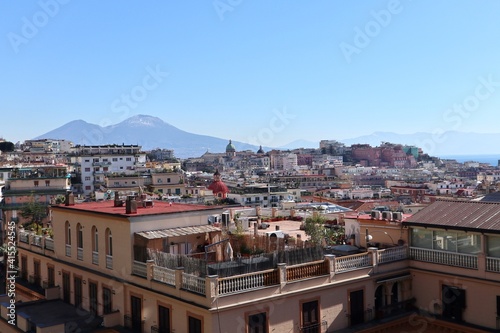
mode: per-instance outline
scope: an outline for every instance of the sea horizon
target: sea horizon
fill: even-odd
[[[498,166],[498,163],[500,159],[500,153],[498,154],[474,154],[452,155],[443,155],[439,156],[440,158],[445,159],[452,159],[456,160],[461,163],[472,161],[483,163],[487,163],[493,166]]]

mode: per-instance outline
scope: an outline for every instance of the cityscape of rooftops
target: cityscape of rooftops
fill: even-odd
[[[0,179],[0,332],[79,333],[249,332],[389,332],[496,332],[500,327],[500,133],[498,129],[500,98],[499,43],[499,2],[382,0],[366,2],[304,2],[217,0],[200,3],[171,2],[153,3],[108,1],[32,0],[0,3],[0,33],[3,37],[1,78]]]

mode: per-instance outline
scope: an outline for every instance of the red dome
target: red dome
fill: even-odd
[[[221,181],[220,180],[218,181],[213,181],[208,187],[209,190],[213,190],[212,191],[216,197],[218,193],[221,193],[224,198],[225,196],[229,191],[228,187]]]

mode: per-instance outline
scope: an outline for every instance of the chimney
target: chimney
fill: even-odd
[[[118,191],[115,191],[114,200],[114,207],[119,207],[123,206],[123,202],[124,201],[120,200],[119,196]]]
[[[74,196],[72,192],[71,191],[67,191],[65,195],[65,206],[71,206],[75,205],[74,198]]]
[[[276,231],[280,230],[280,229],[279,225],[276,225],[275,228]]]
[[[134,196],[127,196],[126,205],[126,214],[136,214],[137,212],[137,203]]]

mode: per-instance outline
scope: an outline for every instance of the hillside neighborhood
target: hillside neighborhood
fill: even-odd
[[[3,249],[0,326],[9,324],[21,332],[102,332],[398,332],[420,329],[424,332],[492,332],[499,328],[500,298],[500,199],[498,166],[471,161],[463,163],[430,156],[420,147],[387,142],[374,146],[360,143],[349,145],[333,140],[321,140],[316,147],[281,150],[262,148],[238,150],[229,138],[222,151],[207,151],[196,157],[177,158],[174,148],[145,150],[139,145],[112,142],[98,145],[75,144],[69,140],[40,138],[13,144],[5,139],[0,142],[0,221]],[[14,306],[16,316],[8,316]],[[15,289],[15,299],[8,293]]]

